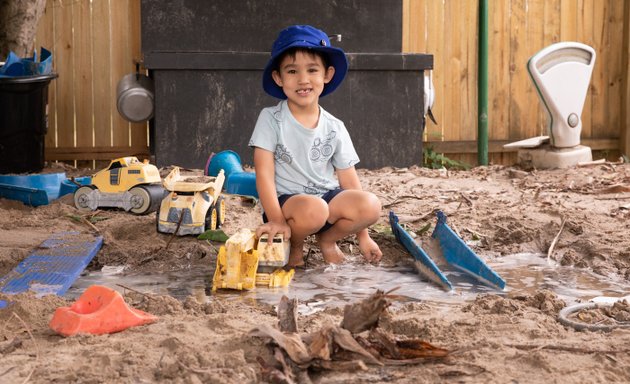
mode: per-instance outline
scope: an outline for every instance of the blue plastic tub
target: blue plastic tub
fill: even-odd
[[[17,200],[31,206],[36,206],[47,205],[52,201],[66,194],[74,192],[79,187],[66,178],[66,173],[52,173],[50,174],[12,175],[0,175],[0,197],[8,199]],[[91,183],[91,177],[74,178],[80,185],[87,185]]]

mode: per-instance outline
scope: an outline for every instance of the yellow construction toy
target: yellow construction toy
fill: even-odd
[[[74,203],[78,209],[84,211],[95,210],[100,207],[117,207],[139,215],[155,211],[162,198],[164,191],[160,183],[161,179],[157,167],[151,164],[146,160],[141,162],[135,157],[122,157],[111,161],[108,167],[98,172],[92,176],[90,185],[80,187],[74,194]]]
[[[222,289],[251,290],[257,286],[276,287],[287,287],[294,274],[293,268],[288,271],[282,268],[288,263],[290,248],[289,242],[284,240],[282,235],[276,235],[270,243],[266,234],[262,235],[260,239],[256,238],[255,232],[248,229],[242,229],[226,241],[226,245],[221,247],[217,259],[217,264],[213,279],[213,290]]]
[[[223,170],[215,177],[194,175],[182,175],[179,167],[175,167],[163,180],[163,186],[169,192],[162,201],[157,216],[157,231],[164,233],[175,233],[179,235],[197,235],[203,233],[207,230],[214,230],[220,227],[225,219],[225,203],[221,194],[225,178]]]

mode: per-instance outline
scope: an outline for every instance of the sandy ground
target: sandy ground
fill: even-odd
[[[379,195],[383,204],[382,217],[370,232],[384,251],[383,268],[411,262],[411,258],[392,236],[386,214],[393,209],[409,231],[419,233],[418,241],[428,240],[431,230],[421,230],[435,221],[433,212],[439,208],[448,215],[449,223],[480,257],[488,261],[519,253],[533,253],[545,257],[553,244],[550,257],[555,264],[592,272],[630,287],[630,165],[610,163],[566,170],[530,171],[508,167],[479,167],[469,171],[428,170],[424,168],[360,170],[363,187]],[[253,327],[278,324],[275,306],[249,300],[225,300],[226,295],[192,296],[180,301],[170,296],[144,295],[113,285],[132,306],[158,316],[158,322],[102,336],[82,335],[65,338],[52,332],[48,324],[56,307],[70,305],[73,301],[54,296],[36,298],[28,293],[7,297],[13,304],[0,312],[0,383],[26,382],[110,382],[240,383],[272,380],[258,361],[272,361],[268,338],[251,335]],[[615,326],[610,332],[578,331],[557,321],[558,312],[567,304],[551,291],[534,288],[531,293],[500,292],[480,295],[459,304],[446,306],[428,300],[402,301],[392,297],[390,306],[379,318],[378,329],[400,338],[420,339],[450,351],[445,358],[422,359],[404,364],[368,364],[362,369],[310,369],[310,379],[318,383],[365,382],[427,382],[539,383],[630,382],[630,329]],[[104,246],[87,269],[93,272],[105,266],[123,265],[131,272],[192,271],[215,263],[218,243],[210,243],[191,237],[175,237],[167,248],[171,236],[155,232],[155,215],[135,216],[118,210],[101,210],[86,216],[104,238]],[[71,230],[94,234],[95,228],[76,218],[80,216],[69,195],[44,207],[32,208],[15,201],[0,199],[0,277],[6,274],[52,233]],[[255,228],[260,222],[259,208],[250,201],[228,195],[228,217],[223,230],[229,234],[243,227]],[[298,316],[298,331],[303,335],[341,322],[345,312],[338,306],[329,306],[320,312]],[[581,321],[600,324],[628,325],[630,314],[629,305],[621,305],[614,311],[582,312]],[[364,265],[353,238],[339,244],[357,269]],[[310,243],[305,248],[308,269],[322,267],[322,257]],[[64,169],[70,174],[81,175],[86,171]]]

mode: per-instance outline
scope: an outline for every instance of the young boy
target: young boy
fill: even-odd
[[[273,45],[271,57],[263,73],[263,88],[268,94],[282,100],[279,104],[262,110],[249,143],[253,147],[257,190],[264,210],[263,223],[256,231],[258,236],[266,232],[271,239],[278,232],[291,240],[290,266],[303,265],[303,245],[306,237],[315,233],[325,261],[339,264],[345,257],[335,242],[349,235],[356,234],[361,252],[368,261],[379,262],[383,253],[369,235],[367,227],[375,223],[380,216],[381,204],[376,195],[362,190],[354,165],[360,162],[344,124],[319,106],[319,98],[333,92],[346,75],[348,64],[343,50],[331,46],[329,39],[324,32],[307,25],[296,25],[281,31]]]

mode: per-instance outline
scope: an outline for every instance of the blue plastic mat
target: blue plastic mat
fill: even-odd
[[[36,293],[37,297],[50,294],[63,295],[80,275],[100,249],[103,243],[103,237],[75,232],[62,232],[54,235],[47,239],[12,271],[0,279],[0,293],[9,294],[17,294],[30,290]],[[7,302],[0,300],[0,308],[7,306]]]

